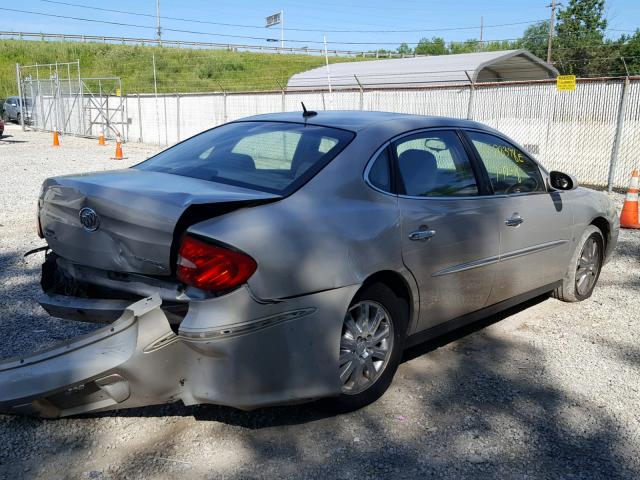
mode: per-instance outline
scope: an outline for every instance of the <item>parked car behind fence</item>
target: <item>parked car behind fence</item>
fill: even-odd
[[[21,114],[25,116],[24,120],[28,124],[31,118],[32,102],[31,98],[27,98],[22,109],[21,108],[21,98],[14,96],[13,97],[9,97],[4,101],[3,106],[2,118],[9,121],[14,121],[17,123],[21,123]]]

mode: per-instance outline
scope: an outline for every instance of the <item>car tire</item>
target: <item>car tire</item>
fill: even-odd
[[[21,123],[21,116],[19,112],[16,116],[16,123],[20,125]]]
[[[558,299],[565,302],[576,302],[584,300],[590,297],[597,282],[599,277],[604,258],[604,239],[601,231],[596,226],[591,225],[586,228],[577,244],[577,247],[572,257],[567,271],[561,285],[553,292],[553,296]]]
[[[375,401],[383,395],[388,388],[399,365],[402,355],[408,322],[408,306],[406,301],[398,296],[388,287],[380,282],[365,287],[357,294],[351,303],[344,320],[340,341],[340,359],[337,373],[342,384],[342,394],[325,401],[331,410],[340,413],[359,409]],[[354,365],[353,371],[345,380],[343,375],[351,368],[345,359],[350,358]],[[355,339],[352,333],[354,328],[359,328],[359,334]],[[382,359],[385,343],[387,348],[385,358]],[[383,318],[378,321],[378,314],[382,314]],[[388,335],[383,337],[386,327]],[[370,321],[365,323],[367,316]]]

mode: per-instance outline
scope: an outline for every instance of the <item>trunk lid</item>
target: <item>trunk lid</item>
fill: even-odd
[[[172,271],[172,243],[189,225],[249,205],[258,204],[279,199],[279,195],[188,177],[135,169],[50,178],[44,182],[39,202],[39,221],[49,247],[58,255],[76,263],[117,272],[132,272],[151,275],[170,275]]]

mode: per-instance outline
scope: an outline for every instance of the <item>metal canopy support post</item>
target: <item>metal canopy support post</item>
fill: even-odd
[[[630,81],[629,76],[626,76],[623,86],[619,104],[616,128],[611,155],[607,187],[608,193],[612,192],[614,181],[620,146],[624,125],[626,106],[628,102],[628,93],[630,89]]]

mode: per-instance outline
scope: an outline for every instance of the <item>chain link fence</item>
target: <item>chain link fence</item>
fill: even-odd
[[[139,94],[119,95],[122,85],[119,79],[82,79],[71,74],[62,81],[57,77],[37,80],[37,91],[33,93],[34,80],[32,75],[23,80],[23,96],[33,99],[34,127],[43,130],[57,129],[65,133],[95,136],[104,130],[108,137],[119,133],[123,139],[162,145],[171,145],[206,129],[250,115],[283,111],[300,111],[302,101],[311,110],[371,110],[472,119],[490,126],[510,136],[547,167],[575,174],[581,183],[600,187],[626,188],[632,168],[639,167],[637,153],[640,149],[640,77],[578,79],[576,91],[558,91],[554,81],[515,82],[442,85],[416,88],[363,88],[352,90],[295,91],[291,90],[240,93],[224,91],[208,93]],[[102,88],[110,80],[111,89]]]
[[[20,123],[38,130],[53,131],[82,136],[96,136],[102,133],[109,139],[127,130],[126,100],[121,96],[122,82],[118,77],[92,78],[80,78],[80,61],[64,63],[17,65],[17,81],[20,98]]]
[[[576,91],[558,91],[553,82],[538,82],[410,89],[345,91],[233,93],[157,95],[139,95],[127,97],[129,117],[128,137],[139,141],[169,145],[208,128],[243,117],[264,113],[301,110],[301,101],[310,109],[355,110],[371,110],[472,119],[497,129],[514,139],[548,168],[574,173],[582,183],[600,187],[625,188],[631,171],[640,165],[636,153],[640,148],[640,79],[627,80],[616,78],[579,80]]]

